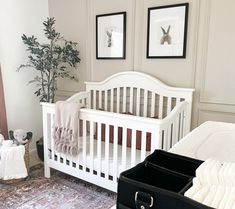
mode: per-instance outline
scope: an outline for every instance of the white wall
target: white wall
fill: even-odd
[[[235,46],[235,28],[233,27],[235,16],[234,9],[235,11],[235,3],[233,0],[213,1],[205,0],[207,1],[201,1],[200,8],[200,19],[197,55],[197,69],[195,82],[195,86],[198,92],[194,110],[194,120],[201,123],[207,120],[217,120],[222,121],[235,122],[235,84],[234,80],[235,76],[235,72],[234,68],[235,64],[234,54]]]
[[[79,82],[68,80],[70,79],[62,79],[58,81],[59,90],[57,93],[57,99],[63,99],[69,95],[73,94],[84,88],[84,81],[86,81],[88,76],[90,78],[89,72],[87,69],[86,55],[88,46],[87,45],[87,20],[88,16],[87,11],[87,4],[86,0],[72,0],[68,1],[60,0],[49,0],[49,9],[50,17],[55,17],[56,21],[56,30],[62,34],[65,39],[74,41],[78,43],[78,49],[80,52],[79,58],[80,56],[81,61],[78,65],[77,70],[75,71],[78,77]]]
[[[198,5],[198,1],[190,0],[189,17],[189,25],[190,25],[188,33],[187,59],[146,59],[147,21],[147,8],[162,5],[180,3],[185,1],[173,0],[168,1],[150,0],[152,1],[140,0],[122,1],[116,0],[111,2],[108,0],[97,1],[93,0],[92,8],[93,14],[92,14],[94,21],[95,15],[105,13],[119,11],[127,11],[127,56],[125,60],[96,60],[94,52],[92,55],[91,62],[93,62],[93,68],[91,69],[92,75],[91,79],[96,80],[101,80],[114,73],[123,70],[139,70],[147,73],[156,76],[163,81],[169,84],[177,86],[184,86],[186,87],[193,86],[194,78],[194,69],[195,55],[196,33],[197,21],[195,17]],[[95,47],[95,22],[90,23],[93,30],[92,43],[94,49]]]
[[[35,72],[31,69],[26,69],[19,72],[16,71],[18,66],[27,62],[27,53],[21,39],[21,35],[24,33],[27,35],[34,35],[40,39],[38,40],[43,40],[43,29],[42,22],[49,16],[48,5],[48,0],[22,0],[18,1],[14,0],[0,0],[0,61],[2,70],[5,95],[6,109],[7,113],[8,127],[10,129],[22,128],[28,131],[32,131],[34,135],[33,138],[34,140],[31,144],[31,149],[35,148],[35,142],[42,134],[42,122],[41,109],[38,98],[33,94],[36,90],[35,86],[31,85],[27,85],[27,82],[35,76]]]
[[[91,21],[88,25],[90,26],[91,32],[88,37],[90,41],[91,46],[91,50],[89,59],[92,64],[90,69],[91,71],[91,80],[102,80],[115,73],[128,70],[133,70],[134,60],[133,56],[135,49],[134,41],[135,27],[135,0],[128,0],[130,1],[122,0],[113,0],[115,1],[101,0],[97,1],[93,0],[94,1],[90,1]],[[118,12],[122,12],[127,11],[126,34],[126,59],[122,60],[102,60],[96,59],[95,49],[96,45],[95,38],[96,40],[95,33],[95,26],[96,28],[95,19],[96,15],[101,14],[111,13]]]

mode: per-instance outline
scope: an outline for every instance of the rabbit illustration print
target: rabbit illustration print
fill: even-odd
[[[111,30],[106,30],[107,40],[107,47],[112,47],[113,45],[113,29],[109,29]]]
[[[116,13],[112,13],[96,15],[96,58],[99,59],[125,59],[125,48],[126,40],[125,42],[126,32],[126,12],[118,12]]]
[[[163,34],[160,40],[160,44],[163,45],[166,43],[169,45],[172,43],[172,38],[170,34],[170,30],[171,26],[170,24],[167,29],[167,32],[161,25],[161,29],[163,33]]]
[[[165,5],[154,7],[148,8],[148,14],[147,37],[147,49],[146,58],[186,58],[187,29],[188,17],[188,9],[189,3],[179,3],[181,4]]]

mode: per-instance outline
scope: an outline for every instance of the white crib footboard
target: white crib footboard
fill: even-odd
[[[147,143],[146,135],[151,135],[152,139],[159,139],[159,130],[158,128],[160,123],[158,120],[142,118],[135,116],[123,115],[100,111],[85,109],[80,109],[79,130],[79,155],[75,156],[70,156],[59,153],[54,149],[54,141],[52,135],[52,129],[54,114],[54,107],[50,104],[43,104],[43,111],[44,135],[44,152],[45,174],[46,177],[50,177],[50,168],[56,169],[74,176],[113,191],[117,192],[117,182],[120,172],[121,172],[135,165],[141,161],[156,148],[158,148],[158,140],[154,140],[151,143],[151,149],[147,150],[143,148]],[[138,145],[137,136],[142,138],[141,145]],[[129,133],[131,129],[131,138],[129,138],[128,131]]]

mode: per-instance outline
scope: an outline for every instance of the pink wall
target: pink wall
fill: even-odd
[[[7,124],[6,113],[5,104],[4,97],[3,84],[2,80],[1,67],[0,69],[0,129],[1,135],[2,133],[5,137],[6,139],[7,135]]]

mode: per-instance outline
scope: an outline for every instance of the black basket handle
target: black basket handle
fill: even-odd
[[[153,203],[154,201],[153,197],[149,194],[141,191],[137,191],[135,194],[135,201],[136,209],[148,209],[153,207]]]

